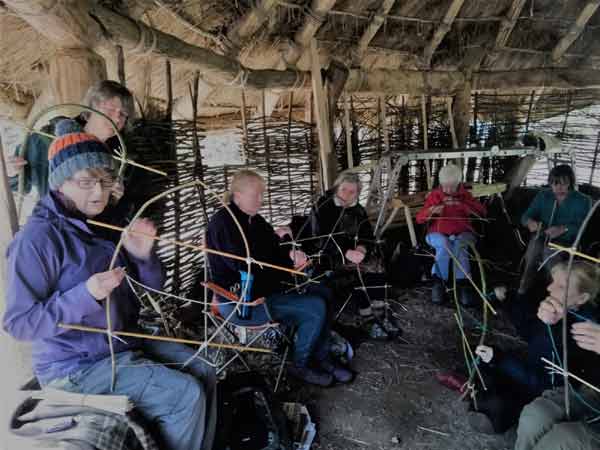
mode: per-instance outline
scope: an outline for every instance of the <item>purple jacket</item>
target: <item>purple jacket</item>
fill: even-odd
[[[106,327],[104,302],[100,303],[88,292],[85,283],[94,273],[107,271],[116,244],[90,229],[83,219],[74,217],[51,192],[40,200],[26,224],[11,243],[7,253],[8,265],[6,302],[7,306],[3,320],[4,329],[18,340],[33,341],[33,358],[34,372],[42,384],[84,368],[110,354],[106,334],[66,330],[58,327],[58,323],[77,324],[102,328]],[[138,314],[138,302],[125,281],[111,294],[111,317],[114,330],[136,329]],[[125,266],[129,275],[154,288],[161,288],[163,281],[163,275],[159,260],[155,255],[147,262],[129,256],[124,249],[118,256],[117,266]],[[114,338],[115,351],[119,352],[136,347],[138,342],[132,338],[126,338],[127,345]]]

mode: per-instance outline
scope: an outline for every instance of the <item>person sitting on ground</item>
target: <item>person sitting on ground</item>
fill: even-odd
[[[29,138],[24,156],[19,156],[19,146],[15,155],[7,158],[7,173],[12,191],[16,191],[18,187],[18,175],[23,170],[24,184],[24,193],[29,193],[34,186],[41,198],[49,192],[48,175],[48,148],[52,141],[51,137],[32,132]],[[104,80],[97,83],[89,88],[83,101],[83,105],[95,109],[109,117],[120,132],[124,130],[129,120],[134,117],[135,109],[131,92],[116,81]],[[107,119],[100,115],[89,111],[84,111],[74,119],[74,124],[70,127],[72,131],[80,131],[96,136],[108,146],[110,150],[120,149],[120,144],[112,125]],[[56,126],[61,120],[67,119],[64,115],[52,119],[48,125],[42,127],[41,131],[54,135]],[[116,183],[113,196],[120,198],[122,194],[122,184]]]
[[[487,386],[487,390],[479,389],[476,398],[477,412],[469,413],[469,421],[477,430],[485,432],[503,432],[517,423],[519,415],[524,406],[538,396],[545,390],[562,384],[563,378],[549,373],[545,368],[542,357],[552,361],[562,360],[562,330],[563,304],[569,283],[566,299],[569,312],[567,318],[568,326],[579,327],[582,321],[591,320],[595,322],[600,318],[600,311],[595,303],[600,287],[600,281],[595,266],[582,261],[577,261],[572,264],[571,276],[567,271],[567,265],[563,262],[556,264],[552,270],[552,282],[547,289],[549,295],[540,304],[537,315],[537,319],[529,324],[531,330],[527,344],[527,358],[524,359],[512,352],[505,352],[482,344],[476,348],[476,353],[484,363],[479,365]],[[590,358],[589,352],[582,350],[571,335],[568,341],[569,371],[584,378],[591,374],[600,373],[600,358]]]
[[[600,395],[593,389],[583,384],[575,390],[570,386],[570,417],[567,416],[564,404],[564,387],[545,392],[531,403],[525,406],[520,416],[517,431],[517,439],[515,445],[515,450],[561,450],[566,449],[589,450],[598,450],[600,446],[600,429],[597,423],[593,423],[593,419],[597,419],[600,408]],[[596,387],[600,384],[600,377],[598,372],[600,349],[600,324],[588,321],[582,321],[572,325],[570,332],[577,345],[588,352],[593,352],[594,372],[583,375],[584,380]],[[562,316],[562,308],[555,310],[546,309],[545,318],[549,324],[558,322]],[[571,379],[569,383],[578,383]],[[596,274],[596,283],[598,279]]]
[[[435,249],[435,259],[432,269],[433,280],[432,297],[433,304],[442,304],[445,300],[445,284],[449,282],[450,252],[458,260],[462,269],[454,262],[453,267],[457,282],[459,300],[463,306],[473,306],[476,302],[473,291],[467,279],[470,274],[470,262],[468,246],[477,240],[470,219],[470,215],[481,216],[486,215],[486,208],[468,192],[461,182],[462,177],[461,168],[451,163],[441,168],[439,175],[440,186],[429,193],[421,210],[416,214],[416,222],[420,224],[428,223],[428,228],[426,238],[427,243]]]
[[[525,296],[533,286],[540,263],[550,257],[555,251],[547,246],[551,242],[570,248],[574,242],[581,226],[591,207],[591,198],[575,190],[575,176],[572,168],[567,165],[557,165],[549,172],[548,183],[551,188],[542,190],[537,194],[528,208],[522,216],[521,222],[532,234],[524,256],[524,262],[525,268],[521,277],[517,293],[519,297]],[[545,262],[545,274],[549,274],[552,266],[564,256],[559,254]]]
[[[374,255],[374,234],[365,209],[359,202],[362,185],[357,173],[343,172],[337,177],[332,187],[317,202],[311,213],[310,219],[310,231],[314,237],[323,236],[318,240],[313,241],[312,252],[319,252],[319,262],[316,275],[332,269],[335,273],[325,282],[334,288],[334,292],[341,298],[347,298],[349,294],[339,292],[349,289],[352,300],[358,304],[361,326],[371,338],[387,340],[400,334],[399,328],[387,314],[385,300],[381,299],[370,300],[373,293],[386,291],[381,286],[387,283],[381,259]],[[357,270],[364,272],[362,282],[358,275]],[[309,249],[312,241],[307,242]],[[369,286],[379,287],[374,289]]]
[[[326,306],[322,291],[313,292],[310,288],[304,294],[292,291],[286,293],[280,283],[289,279],[287,272],[262,266],[258,263],[252,265],[253,282],[251,292],[251,299],[264,298],[264,303],[249,308],[249,318],[239,319],[233,311],[235,307],[230,301],[217,296],[221,315],[235,323],[246,325],[260,325],[273,321],[295,327],[297,336],[294,344],[293,363],[289,370],[292,375],[311,384],[329,386],[333,381],[350,382],[353,376],[351,372],[329,358],[328,329],[326,322]],[[306,264],[307,258],[303,252],[280,245],[280,240],[273,228],[259,213],[263,200],[265,182],[261,176],[250,170],[240,170],[233,177],[228,198],[230,211],[239,223],[248,242],[251,257],[256,260],[290,268],[300,268]],[[246,257],[246,248],[241,234],[233,218],[226,208],[221,208],[210,220],[207,233],[208,248]],[[210,253],[209,258],[211,278],[216,284],[240,296],[245,283],[241,281],[241,272],[247,270],[247,265],[241,261]]]
[[[216,418],[216,376],[214,368],[193,357],[195,351],[181,344],[134,338],[114,339],[116,382],[111,391],[111,359],[107,335],[65,328],[61,324],[94,327],[103,330],[107,328],[106,299],[110,295],[112,331],[136,331],[139,307],[135,294],[123,280],[127,273],[154,289],[160,289],[163,282],[162,267],[153,249],[153,238],[133,233],[125,235],[114,269],[108,271],[120,235],[103,233],[86,221],[101,214],[107,206],[115,181],[115,163],[106,145],[96,137],[85,133],[71,133],[55,138],[49,149],[49,193],[39,201],[24,227],[15,237],[8,250],[6,308],[3,320],[3,328],[17,340],[32,341],[34,373],[41,386],[85,394],[118,394],[128,396],[144,420],[156,429],[161,448],[180,450],[212,448]],[[132,230],[154,237],[156,229],[148,219],[140,219],[130,225]],[[162,364],[181,364],[190,360],[184,371],[174,370]]]

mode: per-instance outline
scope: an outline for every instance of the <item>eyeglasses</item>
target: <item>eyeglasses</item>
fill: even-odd
[[[112,189],[114,187],[116,180],[110,177],[104,178],[75,178],[71,180],[78,185],[78,187],[84,190],[90,190],[94,188],[98,182],[104,190]]]

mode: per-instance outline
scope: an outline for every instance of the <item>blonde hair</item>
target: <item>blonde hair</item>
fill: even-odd
[[[460,168],[455,164],[449,163],[440,169],[438,176],[440,184],[457,184],[461,182],[462,178],[462,172]]]
[[[232,201],[234,192],[241,192],[244,187],[247,186],[248,182],[255,180],[265,183],[263,177],[256,172],[248,169],[243,169],[238,171],[233,175],[229,189],[224,195],[224,202],[228,203]]]
[[[589,294],[590,301],[596,302],[596,298],[600,291],[600,269],[596,265],[582,261],[574,261],[571,267],[571,276],[574,276],[577,281],[577,287],[579,292],[583,294],[585,293]],[[568,266],[566,262],[559,262],[552,268],[551,273],[553,274],[558,271],[562,271],[567,272]]]

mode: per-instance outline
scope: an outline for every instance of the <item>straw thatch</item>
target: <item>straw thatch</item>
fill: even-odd
[[[0,3],[1,52],[0,77],[1,105],[13,102],[28,104],[42,93],[48,82],[47,61],[58,46],[87,46],[105,58],[109,77],[117,78],[117,43],[123,47],[126,82],[143,106],[150,98],[166,100],[165,58],[172,60],[175,114],[188,117],[192,109],[185,104],[190,82],[198,70],[205,84],[201,86],[199,116],[213,116],[236,113],[241,106],[241,87],[245,88],[247,106],[256,114],[262,102],[257,87],[270,88],[274,87],[275,110],[286,108],[287,90],[294,89],[294,107],[301,113],[306,107],[306,91],[310,89],[311,39],[316,39],[319,62],[326,70],[333,60],[349,71],[346,91],[385,92],[389,94],[414,94],[453,95],[471,80],[473,89],[507,92],[553,87],[568,89],[600,85],[600,77],[597,71],[600,55],[596,44],[600,19],[597,0],[502,0],[491,2],[472,0],[232,0],[183,1],[175,0],[101,1],[8,0]],[[77,17],[75,25],[67,20],[69,29],[61,30],[61,21]],[[15,115],[4,105],[2,115]],[[332,74],[324,71],[326,82]]]

